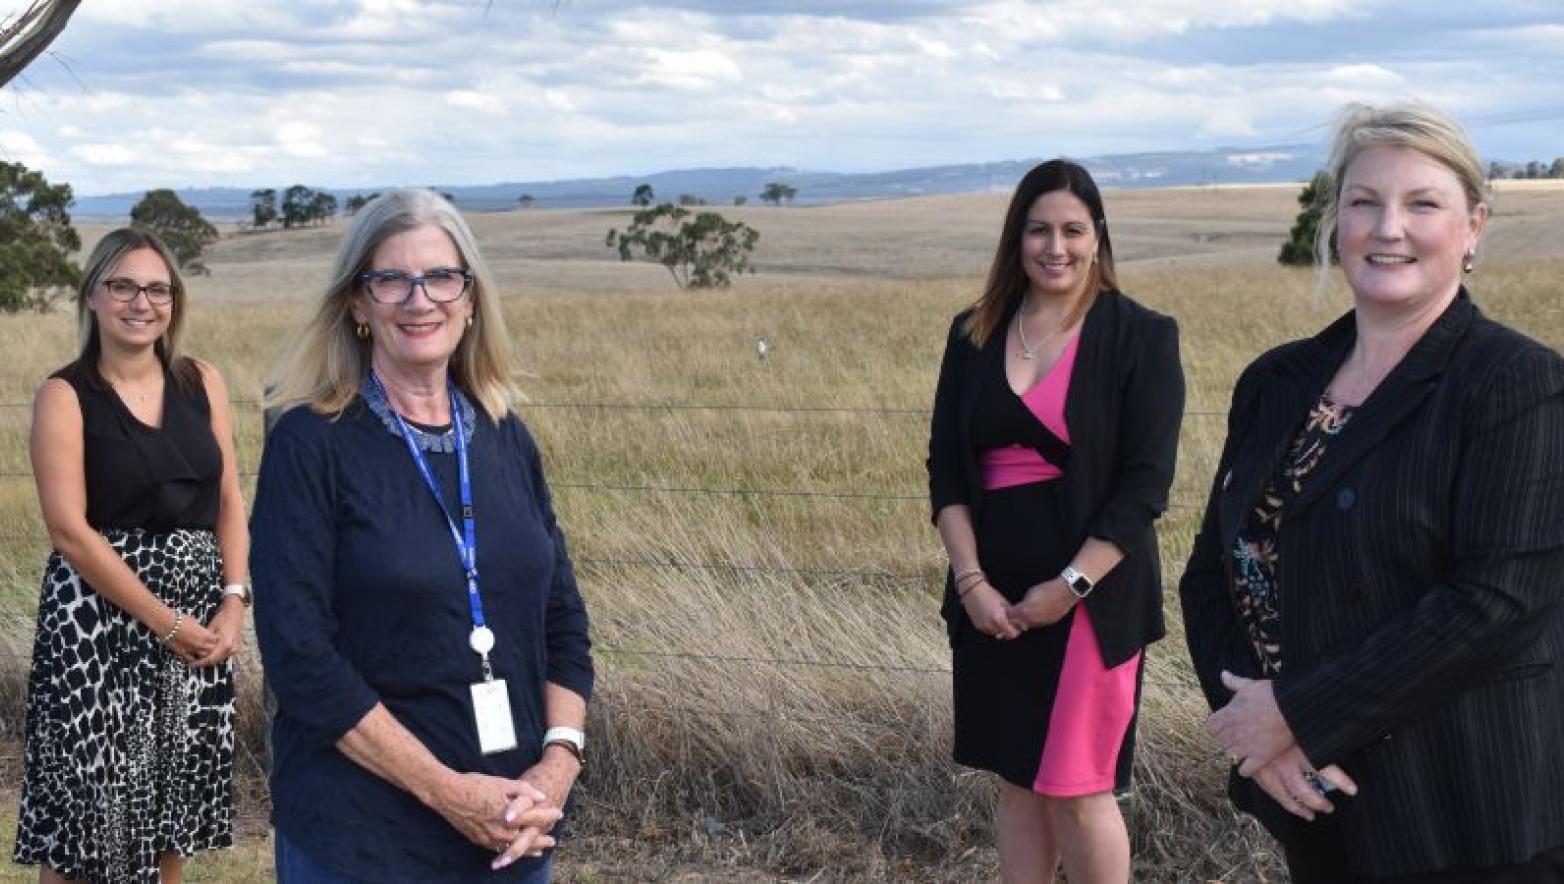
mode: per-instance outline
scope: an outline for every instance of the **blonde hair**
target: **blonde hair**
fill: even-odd
[[[450,236],[472,278],[472,322],[449,360],[452,380],[496,422],[508,414],[519,393],[508,377],[510,344],[492,275],[481,256],[469,227],[451,204],[433,191],[417,188],[392,190],[366,204],[355,216],[336,257],[327,287],[311,318],[295,336],[297,342],[267,394],[267,405],[287,408],[304,404],[320,414],[339,414],[360,392],[369,362],[372,342],[358,337],[351,307],[360,287],[357,278],[368,269],[373,253],[387,238],[425,226],[437,227]]]
[[[1393,146],[1414,150],[1448,168],[1462,185],[1469,213],[1492,200],[1479,155],[1463,129],[1454,119],[1425,103],[1415,101],[1375,107],[1360,103],[1347,104],[1337,115],[1328,170],[1333,182],[1332,191],[1325,195],[1315,245],[1316,267],[1323,281],[1330,262],[1330,244],[1337,228],[1340,194],[1347,169],[1362,152],[1372,147]]]
[[[154,345],[154,350],[162,365],[173,374],[177,386],[186,394],[201,389],[203,383],[199,368],[193,361],[181,356],[179,347],[185,318],[186,287],[170,250],[156,234],[149,230],[137,228],[119,228],[108,233],[96,244],[84,267],[76,299],[79,334],[78,356],[71,364],[82,367],[91,382],[106,388],[107,384],[99,370],[102,347],[96,312],[89,307],[90,296],[112,276],[125,256],[135,251],[146,249],[155,252],[165,265],[173,293],[168,326]]]

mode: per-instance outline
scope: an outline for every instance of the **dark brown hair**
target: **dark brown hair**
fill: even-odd
[[[82,370],[90,382],[105,389],[109,386],[99,370],[102,346],[96,313],[87,304],[92,293],[111,277],[124,257],[131,252],[148,248],[158,254],[167,268],[173,293],[169,325],[154,347],[158,360],[172,373],[177,387],[183,394],[192,395],[203,388],[203,380],[198,366],[191,360],[180,355],[178,347],[184,321],[186,289],[171,252],[154,232],[136,228],[119,228],[105,235],[97,244],[86,262],[76,300],[80,337],[78,356],[71,365]]]
[[[1023,298],[1031,283],[1021,262],[1021,244],[1031,206],[1042,195],[1060,190],[1067,191],[1081,200],[1091,214],[1099,240],[1086,295],[1065,324],[1068,328],[1089,308],[1098,292],[1117,288],[1111,244],[1101,195],[1089,172],[1080,164],[1060,158],[1045,162],[1032,169],[1019,183],[1009,204],[1000,238],[983,293],[974,305],[966,323],[965,332],[974,345],[981,348],[1002,322],[1007,313]]]

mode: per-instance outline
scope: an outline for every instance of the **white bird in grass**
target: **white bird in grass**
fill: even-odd
[[[761,337],[757,339],[756,349],[758,358],[762,362],[766,361],[771,351],[771,346],[765,337]]]

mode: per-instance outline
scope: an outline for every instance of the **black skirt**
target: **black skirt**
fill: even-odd
[[[1076,609],[1053,625],[1028,630],[1015,640],[996,640],[977,631],[968,618],[961,617],[953,641],[954,760],[961,765],[994,772],[1010,783],[1031,790],[1038,778]],[[1060,535],[1064,503],[1057,481],[1014,486],[986,492],[978,524],[974,526],[980,563],[990,583],[1012,603],[1020,601],[1032,586],[1056,577],[1078,551],[1073,538]],[[1102,735],[1104,740],[1120,739],[1113,788],[1128,789],[1133,762],[1135,721],[1133,713],[1126,733]],[[1139,708],[1138,674],[1134,705]]]

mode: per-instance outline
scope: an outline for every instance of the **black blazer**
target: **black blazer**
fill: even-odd
[[[1484,317],[1463,291],[1357,412],[1282,516],[1282,669],[1274,684],[1278,707],[1313,764],[1339,763],[1360,785],[1360,795],[1335,802],[1350,858],[1357,873],[1388,877],[1453,867],[1517,863],[1564,843],[1564,677],[1556,664],[1564,643],[1564,361],[1553,351]],[[1188,643],[1201,684],[1213,709],[1225,705],[1231,694],[1218,683],[1220,669],[1257,677],[1257,664],[1230,600],[1230,551],[1246,515],[1302,421],[1354,343],[1355,323],[1350,312],[1315,337],[1267,352],[1243,373],[1234,391],[1226,441],[1203,523],[1180,587]],[[1250,781],[1232,777],[1232,798],[1283,839],[1295,822]]]
[[[1058,526],[1075,549],[1091,535],[1114,543],[1126,556],[1085,600],[1107,666],[1116,666],[1165,634],[1155,520],[1165,509],[1173,475],[1184,396],[1176,322],[1112,291],[1099,294],[1084,318],[1064,410],[1074,447],[1059,482],[1067,505],[1066,523]],[[980,351],[962,331],[969,310],[957,316],[951,324],[936,393],[927,463],[933,516],[951,503],[970,506],[976,523],[983,501],[982,470],[972,443],[973,419],[982,383],[998,374],[1003,383],[1005,332],[1016,306]],[[966,615],[955,594],[951,573],[947,570],[943,612],[952,641]]]

